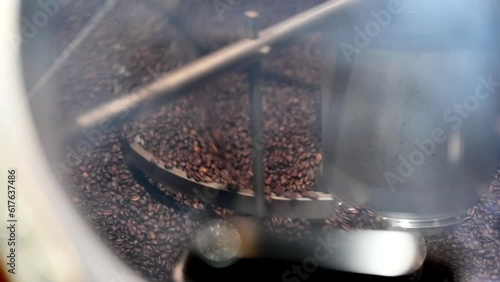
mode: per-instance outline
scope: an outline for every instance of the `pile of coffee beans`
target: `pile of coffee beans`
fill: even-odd
[[[72,143],[68,146],[75,152],[74,157],[78,162],[76,166],[68,163],[64,169],[56,168],[55,174],[71,181],[69,192],[73,201],[93,229],[97,232],[116,254],[135,270],[151,281],[171,281],[171,271],[189,244],[193,234],[200,222],[204,222],[204,215],[199,213],[187,213],[192,209],[180,201],[168,206],[153,198],[146,191],[146,185],[137,181],[124,160],[118,137],[122,135],[122,128],[113,124],[103,130],[82,132],[82,140],[90,141],[92,146],[80,149]],[[147,3],[136,1],[120,1],[116,8],[101,21],[100,27],[95,29],[66,62],[53,83],[61,93],[60,105],[62,120],[68,124],[77,116],[102,103],[110,100],[152,81],[159,75],[182,65],[196,57],[196,52],[180,33],[168,23],[163,12],[154,8]],[[110,273],[120,273],[119,269],[110,269]],[[180,204],[186,208],[180,209]]]
[[[155,281],[168,281],[170,276],[169,272],[190,242],[193,232],[200,223],[186,214],[181,213],[175,206],[169,207],[162,204],[152,198],[134,178],[126,166],[116,139],[111,135],[107,141],[92,149],[88,156],[84,157],[78,169],[74,174],[75,190],[72,196],[72,200],[80,209],[92,227],[117,254],[143,275]]]
[[[197,228],[212,217],[223,218],[235,213],[187,197],[151,180],[138,178],[126,164],[118,138],[124,132],[130,140],[139,135],[145,147],[172,167],[183,169],[197,181],[228,183],[236,189],[252,189],[252,149],[262,149],[265,153],[266,191],[290,197],[305,193],[313,187],[321,161],[316,112],[320,78],[317,54],[317,36],[287,49],[262,63],[263,77],[259,88],[264,98],[264,131],[257,134],[257,141],[252,143],[249,130],[248,84],[244,73],[231,73],[212,81],[173,103],[143,113],[133,121],[123,126],[111,125],[104,131],[83,132],[82,138],[91,142],[91,146],[77,153],[78,164],[56,174],[63,175],[72,182],[68,191],[73,201],[92,227],[115,252],[134,269],[151,281],[171,281],[171,271],[189,245]],[[69,58],[54,84],[61,93],[60,107],[63,120],[71,122],[77,115],[152,81],[159,75],[183,65],[199,56],[199,46],[209,51],[241,36],[220,31],[239,30],[243,22],[235,8],[225,13],[219,29],[207,29],[207,19],[220,20],[210,1],[184,0],[179,9],[184,15],[188,36],[169,23],[164,12],[145,2],[122,0],[74,55]],[[426,239],[430,256],[443,260],[454,269],[454,276],[446,278],[450,281],[498,281],[500,265],[500,183],[495,179],[490,191],[476,206],[471,208],[465,221],[457,227]],[[316,221],[285,218],[269,218],[264,220],[267,232],[277,237],[297,243],[312,235],[314,229],[384,229],[389,227],[387,221],[367,207],[337,207],[328,219]],[[285,18],[297,11],[275,8],[288,1],[276,0],[260,7],[278,18]],[[151,187],[161,190],[160,194],[151,193]]]
[[[493,182],[489,193],[483,196],[478,204],[468,210],[464,222],[454,229],[434,237],[428,238],[428,249],[431,255],[437,259],[448,263],[450,267],[456,275],[456,279],[465,279],[459,281],[500,281],[500,182],[497,177]]]
[[[296,192],[306,192],[312,188],[322,157],[319,151],[318,135],[315,127],[316,121],[315,107],[317,91],[309,89],[302,89],[293,84],[273,81],[263,81],[260,86],[263,97],[264,121],[263,131],[258,133],[253,141],[250,133],[249,126],[250,112],[245,75],[231,74],[213,83],[209,83],[203,90],[188,98],[168,106],[153,114],[148,114],[133,124],[127,126],[125,131],[132,139],[138,137],[143,140],[144,148],[166,163],[167,167],[174,167],[184,170],[189,177],[197,181],[227,183],[236,189],[253,190],[252,181],[252,154],[254,150],[263,150],[265,157],[265,188],[267,193],[295,197]]]

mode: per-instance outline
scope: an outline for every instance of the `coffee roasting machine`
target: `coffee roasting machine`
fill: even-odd
[[[18,274],[7,273],[7,281],[147,281],[163,281],[237,280],[324,281],[328,279],[359,279],[363,281],[463,281],[500,281],[500,189],[496,179],[500,130],[497,67],[497,5],[491,1],[379,1],[339,0],[319,1],[282,20],[268,24],[258,5],[250,1],[212,1],[216,14],[243,10],[238,16],[243,30],[241,37],[183,63],[125,91],[117,86],[114,97],[80,105],[84,111],[64,121],[58,108],[65,94],[55,81],[61,78],[73,56],[82,56],[80,49],[113,13],[127,13],[126,5],[156,5],[167,11],[167,16],[175,27],[183,4],[173,0],[151,0],[152,4],[126,4],[113,0],[101,0],[94,13],[52,62],[35,50],[53,44],[39,23],[45,16],[48,22],[67,6],[60,0],[47,1],[1,2],[2,77],[5,136],[1,147],[6,150],[1,169],[19,171],[17,209],[19,246],[13,261],[10,248],[1,247],[5,271],[17,267]],[[145,124],[143,116],[188,97],[194,92],[232,73],[242,74],[248,105],[250,176],[252,185],[245,187],[205,171],[210,168],[164,158],[162,150],[150,149],[151,135],[125,130],[132,125]],[[267,63],[294,44],[312,34],[320,36],[320,59],[316,61],[320,85],[309,92],[314,100],[314,125],[321,147],[306,162],[317,165],[314,185],[306,186],[306,173],[297,172],[297,189],[286,188],[292,177],[267,178],[269,162],[265,144],[267,98],[263,97],[268,78]],[[132,177],[120,179],[143,194],[117,195],[107,190],[98,196],[115,198],[97,212],[110,226],[95,228],[102,220],[87,214],[86,223],[76,206],[82,207],[85,197],[65,190],[72,185],[72,179],[59,178],[58,171],[76,169],[85,180],[94,178],[79,158],[70,169],[59,165],[73,163],[70,148],[88,147],[94,137],[103,132],[118,140],[105,155],[104,162],[118,158]],[[162,227],[163,222],[173,221],[177,212],[179,218],[200,217],[199,224],[185,224],[183,233],[193,237],[185,243],[174,227]],[[137,220],[119,220],[129,212],[113,206],[128,201],[144,205],[144,211],[134,205],[131,213],[142,213],[139,221],[152,221],[152,230],[147,225],[133,226]],[[308,231],[298,239],[285,239],[268,230],[264,222],[278,222],[280,217],[292,234]],[[121,261],[88,225],[101,234],[108,232],[117,246],[133,246],[119,255],[129,261]],[[163,269],[152,264],[144,266],[136,253],[158,254],[154,261],[167,261],[167,280],[158,278]],[[471,271],[458,262],[462,251],[450,250],[445,256],[441,245],[463,245],[471,254]],[[215,133],[223,130],[213,116],[204,121],[218,153],[224,149]],[[181,246],[174,263],[163,255],[175,247],[161,245],[163,240]],[[366,215],[377,230],[368,230],[356,219]],[[24,34],[28,20],[39,32],[28,39]],[[89,194],[106,173],[83,185]],[[78,79],[89,82],[108,76],[98,72]],[[119,228],[112,225],[123,225],[133,235],[113,235]],[[82,91],[105,91],[96,84],[83,86]],[[197,105],[212,102],[196,93]],[[115,43],[110,52],[128,52]],[[135,70],[119,70],[128,79]],[[161,206],[168,215],[156,217]],[[201,145],[189,144],[197,154]],[[109,187],[119,182],[110,176]],[[186,32],[179,23],[177,33]],[[286,183],[278,191],[275,183]],[[325,222],[333,223],[332,228],[323,227]],[[115,186],[115,191],[123,192],[125,188]],[[453,256],[453,263],[441,262]],[[84,155],[98,154],[90,149]],[[186,167],[196,166],[194,174]]]

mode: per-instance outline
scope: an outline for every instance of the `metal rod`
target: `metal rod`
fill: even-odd
[[[70,134],[78,133],[85,129],[96,127],[101,121],[121,123],[124,121],[124,116],[134,116],[139,110],[140,106],[149,101],[153,105],[161,104],[158,100],[167,99],[174,99],[181,95],[186,94],[185,90],[197,83],[213,76],[247,59],[255,57],[260,54],[263,47],[270,46],[283,42],[296,36],[300,33],[313,28],[330,18],[360,2],[360,0],[330,0],[268,28],[260,32],[256,40],[242,40],[199,59],[169,73],[147,86],[127,95],[104,104],[78,117],[75,126],[70,132]]]
[[[254,172],[253,179],[255,190],[257,214],[259,216],[263,216],[265,212],[265,197],[264,190],[265,186],[264,179],[264,153],[263,140],[261,140],[263,129],[263,121],[262,98],[259,90],[260,74],[260,66],[257,62],[255,65],[251,66],[248,72],[249,87],[251,114],[251,120],[250,118],[253,146],[253,168]]]
[[[250,100],[251,114],[250,123],[251,129],[253,163],[253,181],[255,190],[256,212],[257,216],[263,217],[265,213],[265,197],[264,190],[265,186],[264,179],[264,168],[263,141],[260,137],[263,131],[263,115],[261,91],[259,91],[260,75],[260,64],[257,62],[248,69],[249,96]],[[246,23],[246,35],[248,39],[256,40],[258,37],[258,30],[257,23],[259,15],[256,11],[248,11],[245,13]]]

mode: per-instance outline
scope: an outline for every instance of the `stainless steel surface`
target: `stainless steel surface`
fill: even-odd
[[[392,231],[366,230],[360,231],[333,231],[325,234],[333,254],[320,264],[324,267],[337,270],[349,272],[383,276],[399,276],[411,274],[417,270],[422,264],[426,255],[426,251],[423,238],[420,234]],[[306,250],[314,250],[314,246],[309,246]]]
[[[245,15],[245,20],[246,24],[245,29],[245,34],[248,39],[256,39],[258,38],[259,30],[258,23],[259,25],[259,16],[258,12],[250,10],[250,11],[245,12],[244,17]]]
[[[265,166],[264,161],[264,150],[262,137],[263,129],[263,119],[262,98],[259,90],[260,80],[260,63],[256,62],[250,66],[247,72],[249,87],[250,109],[251,113],[250,118],[251,136],[252,140],[253,172],[253,181],[255,189],[256,215],[260,217],[264,216],[266,207],[264,188],[265,187],[264,178],[264,170]],[[245,14],[247,24],[246,27],[246,35],[248,39],[253,40],[258,39],[258,22],[259,14],[254,11],[247,11]]]
[[[346,9],[351,8],[357,4],[359,0],[331,0],[315,7],[259,32],[258,38],[254,40],[241,40],[184,66],[160,78],[151,84],[132,93],[107,103],[78,117],[74,128],[68,129],[68,134],[78,134],[84,129],[95,126],[103,120],[113,120],[118,124],[124,121],[116,117],[124,113],[132,114],[140,111],[141,106],[147,106],[160,105],[166,100],[171,100],[185,93],[186,89],[231,67],[245,60],[262,54],[263,49],[288,40],[307,30],[317,27],[320,23],[346,12]]]
[[[267,236],[261,233],[262,226],[249,226],[243,233],[247,236],[242,237],[240,251],[235,259],[240,258],[252,259],[267,258],[295,262],[299,270],[301,266],[307,265],[312,268],[323,267],[327,269],[359,274],[374,275],[384,277],[393,277],[409,275],[418,270],[422,265],[426,256],[427,252],[423,237],[417,233],[394,231],[370,230],[331,231],[318,233],[314,240],[305,241],[299,245]],[[285,281],[293,281],[299,272],[284,270],[281,278]],[[232,219],[241,231],[247,224],[245,219],[239,218]],[[245,253],[244,249],[248,244],[255,251],[251,253]],[[193,246],[193,251],[203,257],[198,246]]]
[[[406,228],[418,228],[452,224],[458,222],[467,209],[476,203],[479,196],[487,191],[497,167],[499,138],[495,122],[498,112],[498,77],[494,75],[494,65],[497,55],[490,39],[495,37],[494,25],[488,25],[491,19],[479,17],[486,5],[477,2],[469,8],[479,14],[462,18],[462,13],[453,9],[445,16],[440,9],[420,11],[418,4],[413,10],[392,12],[387,7],[375,12],[386,15],[386,23],[361,17],[357,22],[348,23],[327,35],[330,59],[325,62],[326,81],[323,90],[323,148],[325,153],[323,167],[324,185],[342,199],[355,205],[368,205],[389,218],[394,218],[393,223]],[[458,32],[436,37],[432,24],[417,25],[425,17],[442,23],[441,27],[451,28],[460,17],[460,28]],[[481,45],[470,44],[469,40],[490,43]],[[409,29],[413,23],[420,27],[417,31]],[[352,30],[352,24],[362,29]]]

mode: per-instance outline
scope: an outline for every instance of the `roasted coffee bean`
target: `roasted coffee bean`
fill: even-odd
[[[111,210],[104,210],[103,213],[103,215],[112,215],[113,213],[113,211]]]

